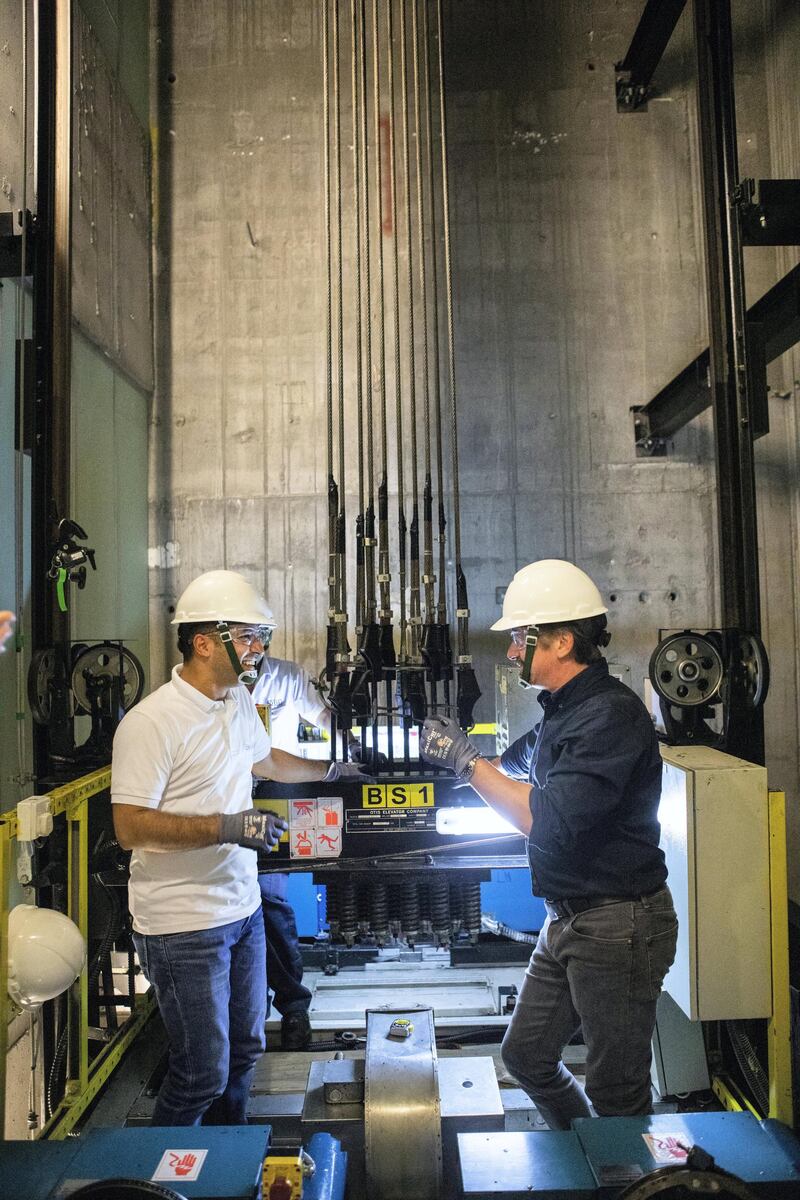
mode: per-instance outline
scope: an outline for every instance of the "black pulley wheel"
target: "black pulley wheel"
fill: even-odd
[[[57,663],[55,649],[51,647],[34,651],[28,672],[27,684],[28,700],[33,720],[40,725],[48,725],[52,717],[52,684],[55,676]]]
[[[106,1180],[98,1180],[88,1184],[69,1194],[75,1200],[83,1200],[83,1198],[94,1200],[186,1200],[184,1195],[162,1185],[147,1181],[122,1178],[115,1178]]]
[[[724,665],[718,649],[709,637],[690,631],[685,631],[681,634],[668,637],[657,645],[650,659],[649,674],[652,685],[659,696],[668,703],[680,707],[693,707],[719,700],[724,676]]]
[[[667,1166],[658,1169],[627,1187],[617,1200],[689,1200],[693,1197],[713,1197],[717,1200],[757,1200],[754,1194],[740,1178],[714,1168],[704,1170],[681,1166]]]
[[[121,698],[123,711],[127,711],[135,705],[141,697],[145,681],[144,670],[140,662],[131,651],[112,642],[103,642],[88,646],[78,654],[73,663],[71,678],[71,686],[80,713],[90,714],[92,710],[89,688],[89,679],[100,680],[104,678],[112,681],[122,676]]]
[[[763,643],[757,634],[742,632],[739,636],[739,647],[745,682],[744,697],[747,708],[754,710],[764,705],[769,689],[770,677],[769,659]]]

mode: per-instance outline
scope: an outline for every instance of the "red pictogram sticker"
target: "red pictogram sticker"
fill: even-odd
[[[154,1173],[151,1177],[151,1181],[178,1180],[190,1181],[198,1179],[205,1159],[208,1153],[207,1149],[169,1149],[164,1152]]]
[[[653,1159],[658,1163],[664,1164],[671,1163],[685,1163],[690,1148],[686,1143],[686,1135],[676,1133],[652,1134],[642,1134],[643,1138]]]
[[[290,848],[291,857],[313,857],[314,853],[314,842],[313,831],[304,830],[304,829],[297,830],[293,828],[291,831]]]

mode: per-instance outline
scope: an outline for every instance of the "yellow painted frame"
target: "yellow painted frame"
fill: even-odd
[[[137,1000],[135,1011],[115,1037],[90,1063],[88,1028],[88,971],[85,967],[68,994],[67,1029],[77,1031],[78,1044],[70,1046],[68,1054],[68,1078],[64,1099],[40,1133],[39,1137],[62,1138],[70,1132],[103,1086],[156,1007],[151,994]],[[68,913],[88,940],[88,845],[90,804],[93,798],[110,788],[111,768],[103,768],[47,793],[53,816],[64,814],[67,820],[68,842]],[[6,1070],[10,1005],[7,992],[9,900],[13,866],[13,844],[17,837],[18,827],[16,810],[0,814],[0,1140],[4,1137],[6,1100]]]
[[[786,797],[783,791],[769,791],[769,846],[772,986],[772,1014],[768,1024],[768,1049],[769,1117],[776,1118],[792,1128],[794,1116],[791,1050],[790,981],[788,934],[788,881],[786,827]]]
[[[760,1120],[765,1116],[777,1119],[792,1128],[794,1119],[792,1077],[788,929],[788,888],[785,792],[771,790],[768,794],[769,881],[770,896],[772,1013],[767,1022],[769,1109],[767,1114],[760,1113],[725,1074],[716,1075],[712,1081],[712,1089],[727,1111],[749,1111]]]

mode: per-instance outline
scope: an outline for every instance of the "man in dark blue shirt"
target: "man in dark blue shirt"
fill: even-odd
[[[502,1049],[503,1062],[531,1096],[551,1129],[567,1129],[574,1117],[592,1115],[633,1115],[651,1112],[650,1062],[657,998],[675,952],[677,921],[668,887],[657,814],[661,785],[661,761],[654,729],[644,705],[631,690],[611,676],[600,650],[609,642],[603,597],[582,570],[562,560],[541,560],[519,571],[507,590],[501,619],[491,628],[510,632],[509,660],[520,663],[520,684],[540,688],[543,721],[493,762],[483,760],[453,719],[432,718],[423,727],[420,753],[430,761],[450,767],[527,838],[533,893],[545,898],[547,913]],[[561,1061],[562,1049],[581,1026],[587,1049],[585,1092]]]

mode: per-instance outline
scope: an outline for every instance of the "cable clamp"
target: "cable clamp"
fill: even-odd
[[[470,609],[468,608],[456,609],[456,618],[462,619],[469,618],[470,614]]]
[[[390,583],[392,578],[390,574],[379,573],[377,576],[378,583]]]
[[[472,663],[473,659],[471,655],[458,655],[456,660],[457,665],[468,665]]]
[[[364,536],[362,543],[364,547],[374,546],[377,545],[377,539],[372,537],[368,537]]]
[[[378,616],[383,619],[387,619],[391,620],[393,616],[393,609],[388,609],[386,610],[379,610]]]
[[[436,581],[436,575],[429,575],[423,574],[422,580],[424,584],[434,584]]]
[[[347,613],[335,612],[333,615],[333,619],[335,623],[340,624],[347,624]]]

